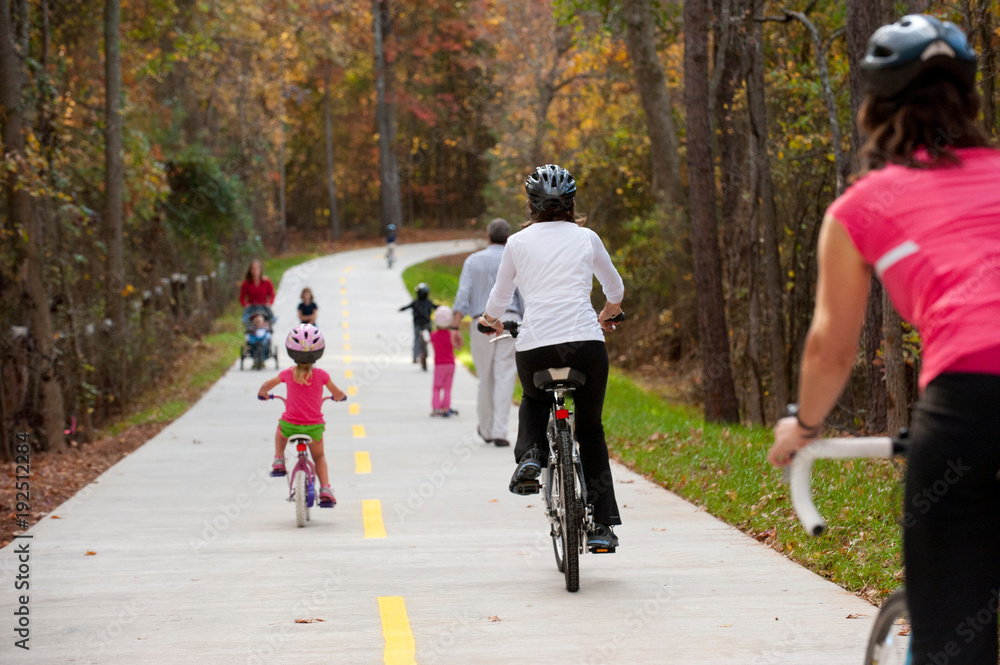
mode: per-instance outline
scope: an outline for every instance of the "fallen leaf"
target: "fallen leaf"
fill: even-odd
[[[96,551],[88,550],[85,555],[88,556],[96,555],[97,553]]]
[[[618,482],[621,484],[630,484],[634,483],[634,480],[619,480]]]
[[[855,619],[864,618],[868,616],[869,615],[857,613],[853,613],[846,616],[847,619]]]
[[[137,640],[144,640],[148,639],[148,637],[137,637]]]
[[[489,500],[489,503],[497,503],[498,501],[498,499],[493,499]]]
[[[308,623],[321,622],[325,622],[325,620],[317,618],[305,618],[301,619],[295,619],[295,623]]]
[[[668,530],[665,528],[652,528],[652,531],[659,532],[664,532]]]
[[[488,617],[489,621],[494,622],[499,622],[502,620],[496,615]]]
[[[732,627],[732,624],[722,624],[724,625],[720,625],[717,627],[724,628]]]
[[[532,508],[533,506],[533,504],[529,504],[525,507],[528,508]]]
[[[61,517],[57,515],[53,515],[52,514],[51,519],[61,519]]]

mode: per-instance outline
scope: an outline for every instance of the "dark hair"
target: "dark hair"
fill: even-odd
[[[521,224],[521,228],[525,228],[537,222],[563,221],[575,223],[582,226],[585,222],[585,218],[581,217],[578,219],[575,213],[575,201],[570,203],[567,208],[556,210],[540,210],[535,208],[528,202],[528,208],[529,220]]]
[[[860,169],[852,178],[856,179],[869,171],[881,169],[889,163],[916,169],[932,168],[943,163],[956,165],[961,163],[953,148],[986,147],[991,145],[990,139],[977,122],[981,99],[975,87],[968,88],[941,71],[928,71],[900,93],[890,98],[879,97],[870,93],[865,96],[858,115],[859,130],[868,138],[859,151]],[[914,152],[921,148],[927,149],[930,161],[922,161],[914,158]]]
[[[250,263],[245,274],[244,281],[248,282],[252,282],[252,268],[254,264],[258,264],[260,267],[260,272],[261,282],[264,278],[264,267],[263,262],[258,259],[253,259]]]

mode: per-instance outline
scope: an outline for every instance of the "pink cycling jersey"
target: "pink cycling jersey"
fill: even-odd
[[[911,169],[893,164],[865,175],[831,205],[828,213],[844,227],[865,261],[872,266],[882,281],[900,315],[917,327],[923,340],[920,389],[945,370],[1000,375],[1000,187],[996,186],[1000,170],[1000,151],[989,148],[970,148],[955,150],[963,164],[929,169]]]
[[[311,378],[307,384],[300,384],[295,381],[292,368],[286,369],[279,373],[279,379],[286,384],[287,393],[285,411],[281,419],[291,424],[304,425],[325,424],[321,410],[323,395],[323,388],[330,380],[329,374],[324,370],[314,367]]]
[[[430,337],[432,345],[434,349],[434,357],[435,365],[451,365],[455,364],[454,353],[450,334],[450,330],[438,329],[431,333]]]

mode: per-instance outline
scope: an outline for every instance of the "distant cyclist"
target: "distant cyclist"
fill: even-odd
[[[426,283],[419,283],[415,289],[416,298],[408,304],[401,307],[398,311],[404,311],[412,308],[412,315],[414,332],[413,363],[417,363],[419,360],[421,341],[420,337],[423,331],[430,333],[433,314],[437,306],[429,297],[430,289]]]
[[[995,665],[998,661],[997,608],[1000,603],[1000,328],[1000,157],[977,122],[981,101],[976,89],[976,55],[958,26],[915,14],[878,30],[870,39],[862,68],[867,93],[857,120],[868,140],[860,150],[861,172],[851,188],[830,207],[820,233],[816,305],[802,360],[798,415],[778,422],[769,458],[776,465],[788,465],[794,452],[814,438],[848,380],[855,359],[872,270],[879,276],[901,315],[918,327],[923,343],[919,385],[923,393],[913,413],[904,495],[903,548],[914,664]]]
[[[517,287],[525,303],[524,326],[516,342],[516,364],[523,392],[519,413],[519,429],[514,453],[518,464],[509,485],[512,492],[518,493],[518,486],[539,476],[542,466],[547,464],[548,447],[546,433],[551,398],[532,383],[535,371],[553,367],[572,367],[587,374],[586,383],[574,392],[576,436],[588,492],[587,502],[593,504],[595,528],[588,538],[588,547],[616,547],[619,543],[611,527],[621,525],[602,422],[602,413],[609,368],[609,361],[602,330],[614,329],[607,320],[620,313],[625,286],[598,234],[578,224],[575,213],[576,182],[566,169],[552,164],[539,167],[525,180],[530,218],[521,231],[509,237],[504,250],[494,287],[480,322],[501,332],[500,317],[507,311]],[[590,302],[594,275],[602,285],[607,302],[599,316]]]
[[[385,234],[386,250],[386,257],[389,267],[391,268],[394,261],[394,252],[396,244],[396,240],[397,236],[396,227],[394,224],[389,224],[386,228]]]

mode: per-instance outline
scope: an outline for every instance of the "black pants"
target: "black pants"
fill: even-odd
[[[904,506],[904,555],[907,591],[911,613],[914,665],[996,665],[998,661],[997,623],[1000,600],[1000,385],[999,376],[971,374],[944,374],[933,380],[915,409],[912,424],[913,443],[907,466]]]
[[[608,375],[609,361],[604,341],[584,341],[547,346],[516,353],[516,364],[523,391],[523,397],[520,405],[518,435],[514,453],[517,460],[529,449],[536,448],[541,452],[543,466],[548,454],[546,430],[552,400],[550,395],[536,388],[533,382],[533,374],[539,370],[556,367],[571,367],[587,374],[587,383],[573,393],[575,413],[575,433],[580,445],[580,457],[588,492],[587,502],[594,505],[594,522],[617,526],[621,521],[615,495],[606,442],[601,418]]]

